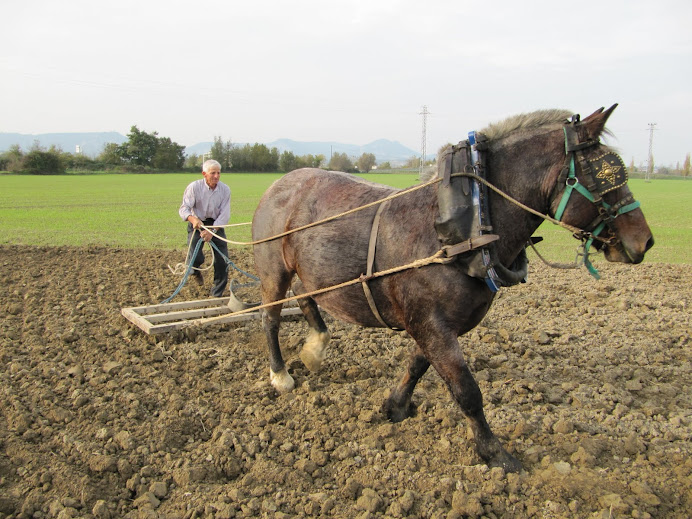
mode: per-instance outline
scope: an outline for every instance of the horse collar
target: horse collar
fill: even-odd
[[[508,269],[500,263],[495,252],[494,242],[499,238],[493,231],[490,215],[488,190],[485,184],[469,177],[452,175],[459,172],[472,173],[485,179],[487,158],[486,154],[487,146],[485,136],[471,131],[467,140],[449,148],[441,158],[438,173],[441,182],[438,191],[438,205],[439,215],[434,223],[438,238],[448,256],[459,255],[459,263],[468,276],[483,279],[493,292],[497,292],[500,287],[514,285],[524,280],[528,269],[528,264],[525,255],[520,255]]]

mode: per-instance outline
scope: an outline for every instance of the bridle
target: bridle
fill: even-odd
[[[555,215],[555,220],[561,222],[572,193],[577,192],[597,207],[598,215],[584,230],[573,235],[582,242],[584,263],[588,270],[597,280],[601,277],[589,259],[589,250],[595,240],[611,246],[617,245],[620,241],[615,230],[614,221],[618,216],[636,209],[641,205],[630,192],[613,205],[608,204],[603,198],[605,194],[625,186],[628,180],[626,168],[621,158],[613,152],[609,151],[594,158],[587,157],[583,150],[599,145],[599,140],[589,139],[581,140],[580,135],[583,126],[577,113],[564,127],[566,160],[556,183],[555,190],[559,190],[564,183],[565,187]],[[575,163],[579,163],[580,175],[576,174]],[[608,231],[606,235],[602,235],[604,230]]]

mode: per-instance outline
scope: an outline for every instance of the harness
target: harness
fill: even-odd
[[[592,276],[600,280],[600,275],[589,259],[589,250],[595,239],[613,245],[618,242],[614,226],[614,221],[616,217],[636,209],[641,205],[630,193],[613,205],[606,203],[602,196],[625,185],[628,179],[627,170],[621,158],[615,153],[610,151],[594,158],[585,157],[584,150],[597,145],[600,141],[591,139],[580,140],[581,126],[579,114],[573,116],[571,121],[563,126],[565,141],[566,161],[554,189],[559,190],[561,185],[566,185],[554,218],[561,222],[571,196],[575,191],[597,206],[598,215],[587,227],[587,231],[574,235],[582,241],[584,264]],[[576,176],[575,165],[578,161],[582,178]],[[609,236],[604,239],[600,234],[607,228]]]
[[[472,173],[483,177],[485,170],[487,144],[484,135],[471,132],[468,139],[452,147],[441,157],[438,175],[441,179],[438,194],[439,215],[434,222],[444,255],[440,262],[448,263],[456,260],[466,274],[472,277],[483,279],[492,291],[497,292],[501,286],[510,286],[525,280],[528,269],[528,262],[524,248],[509,269],[505,267],[497,260],[493,244],[500,236],[493,234],[488,203],[488,191],[486,185],[479,181],[456,173]],[[368,284],[372,276],[380,218],[388,203],[384,202],[379,207],[374,217],[369,240],[366,271],[360,278],[365,297],[374,316],[384,326],[393,329],[380,314]]]
[[[487,168],[487,140],[484,135],[476,132],[469,132],[467,140],[449,148],[442,155],[438,171],[441,182],[438,192],[438,203],[439,215],[434,223],[438,236],[448,256],[460,255],[458,263],[468,276],[483,279],[493,292],[497,292],[501,287],[512,286],[525,281],[528,270],[528,261],[524,248],[509,267],[505,267],[497,258],[494,243],[500,237],[494,233],[490,218],[488,188],[481,180],[485,180]],[[476,178],[465,176],[472,173]]]
[[[457,264],[469,276],[483,279],[492,292],[497,292],[500,288],[525,282],[528,271],[528,261],[524,247],[509,267],[505,267],[497,257],[494,243],[500,237],[493,233],[489,209],[488,182],[486,178],[488,145],[485,136],[476,132],[469,132],[467,140],[450,147],[442,154],[438,167],[438,205],[439,215],[433,223],[448,261],[457,260]],[[630,193],[611,206],[602,196],[627,184],[628,177],[626,168],[622,160],[615,152],[609,151],[593,158],[587,157],[583,151],[599,144],[599,140],[580,138],[585,132],[577,113],[564,127],[566,160],[553,190],[552,200],[559,195],[561,185],[565,185],[553,222],[570,228],[562,219],[572,194],[578,192],[598,208],[598,216],[583,230],[574,229],[574,236],[582,241],[583,261],[591,275],[600,280],[600,275],[589,259],[589,250],[595,240],[612,245],[619,243],[614,226],[615,217],[639,208],[640,204]],[[381,203],[375,215],[369,241],[366,273],[360,278],[366,298],[373,314],[382,325],[390,328],[379,312],[367,283],[372,274],[380,217],[387,203]],[[542,238],[531,238],[531,246]],[[576,163],[579,163],[580,175],[576,174]],[[600,236],[607,229],[608,237]]]

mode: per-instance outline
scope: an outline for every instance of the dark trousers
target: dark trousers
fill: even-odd
[[[223,297],[228,281],[228,266],[224,257],[222,257],[214,250],[214,285],[211,291],[212,297]],[[224,256],[228,258],[228,247],[225,241],[218,239],[218,237],[224,238],[226,237],[224,229],[218,228],[216,233],[217,237],[212,238],[212,241]],[[197,243],[201,238],[199,231],[193,229],[192,224],[188,223],[188,241],[191,251],[194,251]],[[202,246],[193,261],[193,267],[198,268],[204,263],[204,246]],[[203,221],[205,226],[211,226],[215,223],[213,219],[208,219]]]

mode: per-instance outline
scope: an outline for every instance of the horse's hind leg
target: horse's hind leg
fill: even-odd
[[[318,371],[326,356],[327,346],[330,340],[331,336],[317,306],[313,298],[308,297],[298,299],[298,303],[311,329],[300,353],[300,357],[305,366],[311,371]],[[298,279],[293,286],[293,290],[296,295],[302,295],[305,291],[302,282]]]
[[[286,393],[291,391],[295,385],[293,378],[288,373],[281,352],[278,338],[281,319],[281,313],[282,305],[274,305],[264,309],[262,313],[262,324],[266,335],[268,347],[270,364],[270,383],[280,393]],[[264,277],[262,281],[262,298],[263,304],[283,299],[290,284],[290,279],[287,274],[278,279],[274,279],[271,283]]]

